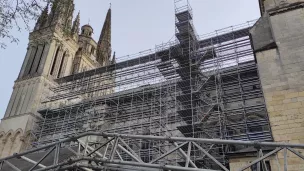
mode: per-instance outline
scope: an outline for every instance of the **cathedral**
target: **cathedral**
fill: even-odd
[[[13,91],[3,119],[0,124],[0,171],[5,170],[77,170],[92,171],[96,170],[153,171],[161,170],[206,171],[230,170],[259,171],[297,171],[304,170],[304,116],[304,21],[304,0],[259,0],[261,17],[257,20],[221,29],[209,34],[197,35],[193,20],[193,12],[188,0],[174,0],[175,24],[175,39],[155,46],[155,50],[149,50],[125,57],[116,57],[111,48],[111,7],[108,11],[97,43],[92,37],[93,29],[89,24],[80,27],[80,12],[73,20],[74,4],[73,0],[54,0],[51,7],[47,5],[39,17],[33,30],[29,35],[29,41],[24,61],[14,85]]]
[[[88,24],[82,26],[80,31],[80,12],[73,21],[74,4],[72,0],[63,1],[55,0],[51,8],[47,5],[36,22],[34,29],[29,36],[29,41],[24,61],[18,77],[15,82],[14,89],[4,116],[0,125],[1,137],[6,136],[1,142],[0,149],[2,157],[15,153],[24,149],[31,130],[36,119],[40,117],[37,113],[38,109],[48,93],[48,89],[56,84],[53,80],[66,76],[82,72],[115,63],[115,56],[112,56],[111,41],[111,9],[108,10],[98,42],[92,38],[93,28]]]

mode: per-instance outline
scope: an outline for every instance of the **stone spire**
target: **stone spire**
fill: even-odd
[[[49,24],[52,25],[57,25],[65,31],[71,31],[72,19],[73,18],[74,4],[73,0],[54,0],[53,4],[52,5],[51,11],[49,15]]]
[[[68,0],[68,3],[66,7],[65,5],[66,17],[67,17],[66,22],[64,26],[64,29],[69,32],[70,30],[71,32],[72,26],[73,15],[75,7],[75,6],[73,2],[73,0]]]
[[[37,21],[35,26],[34,30],[39,30],[40,28],[44,27],[47,22],[48,18],[48,14],[49,2],[42,12]]]
[[[77,34],[78,36],[79,32],[80,20],[80,11],[79,11],[73,23],[72,30],[72,34]]]
[[[102,29],[98,43],[97,50],[97,60],[102,66],[110,64],[111,50],[111,9],[110,7],[107,13],[105,21]]]

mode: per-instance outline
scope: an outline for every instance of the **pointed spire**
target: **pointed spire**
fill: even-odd
[[[67,18],[68,16],[67,21],[65,27],[65,28],[67,31],[71,31],[72,27],[73,15],[75,7],[74,2],[73,4],[73,0],[69,0],[69,3],[66,7],[65,11],[67,11]]]
[[[38,30],[44,26],[45,26],[46,23],[48,18],[48,15],[49,1],[46,6],[43,10],[36,23],[34,30]]]
[[[110,7],[107,13],[105,21],[102,29],[98,43],[97,52],[97,61],[103,66],[109,64],[110,60],[111,52],[111,9]]]
[[[116,60],[115,57],[116,59],[115,54],[115,50],[112,58],[111,63],[112,64],[116,64]]]
[[[51,25],[58,25],[65,30],[71,29],[73,15],[74,7],[74,0],[53,0],[51,11],[49,17],[49,21]]]
[[[73,23],[72,30],[72,34],[77,34],[78,36],[79,32],[80,20],[80,11],[79,11]]]

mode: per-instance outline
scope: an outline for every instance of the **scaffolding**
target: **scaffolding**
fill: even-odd
[[[273,141],[272,137],[260,82],[249,36],[249,31],[254,21],[245,24],[218,30],[216,32],[198,37],[193,24],[192,10],[187,0],[175,0],[175,40],[155,46],[155,50],[147,50],[134,55],[118,58],[117,63],[92,70],[57,79],[57,86],[51,88],[51,93],[39,112],[42,117],[33,128],[31,148],[44,147],[48,144],[57,143],[64,139],[73,137],[91,131],[112,134],[121,134],[151,136],[198,138],[251,141]],[[180,166],[218,170],[228,167],[227,153],[246,148],[247,144],[225,144],[208,142],[184,143],[146,139],[145,138],[133,139],[125,138],[120,148],[109,153],[104,152],[104,157],[125,161],[131,161],[138,160],[145,163],[153,163],[161,165]],[[80,140],[84,149],[89,147],[98,148],[100,142],[106,142],[109,137],[86,136]],[[111,140],[112,144],[106,143],[107,148],[114,148],[117,141]],[[73,143],[65,144],[74,148]],[[158,157],[171,152],[163,157]]]
[[[244,145],[256,148],[257,158],[248,164],[238,168],[238,171],[243,171],[253,167],[260,168],[267,171],[267,165],[265,159],[273,155],[277,155],[279,151],[283,151],[284,161],[283,159],[284,170],[287,170],[288,162],[288,158],[287,151],[304,160],[304,156],[296,149],[304,149],[304,144],[298,144],[271,142],[243,141],[235,140],[208,139],[198,138],[176,137],[141,135],[134,135],[110,133],[92,132],[87,132],[72,137],[63,139],[57,142],[52,143],[17,154],[0,159],[0,171],[12,170],[16,171],[25,170],[34,171],[62,170],[66,171],[69,170],[73,171],[82,170],[86,171],[99,170],[115,170],[132,171],[136,170],[141,171],[175,170],[182,171],[215,171],[220,170],[229,171],[227,167],[221,163],[210,153],[198,144],[230,145]],[[157,156],[149,162],[144,161],[134,150],[133,145],[126,142],[134,142],[143,141],[153,143],[157,143],[161,142],[164,144],[169,143],[175,145],[169,149],[163,153]],[[192,159],[193,150],[199,150],[206,158],[210,158],[220,169],[205,169],[197,166],[195,160]],[[172,163],[159,163],[159,161],[177,152],[185,159],[184,165],[172,165]],[[93,143],[87,140],[92,136],[96,138]],[[262,150],[266,147],[271,148],[271,150]],[[125,156],[130,156],[128,161]],[[83,137],[87,141],[82,141]]]

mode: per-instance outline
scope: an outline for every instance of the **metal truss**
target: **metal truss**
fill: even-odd
[[[256,163],[260,169],[260,165],[267,170],[265,163],[265,159],[283,150],[284,156],[284,165],[287,170],[288,161],[287,151],[291,152],[300,158],[304,159],[303,155],[299,153],[296,149],[304,149],[304,144],[297,144],[273,142],[246,141],[234,140],[209,139],[199,138],[174,137],[142,135],[135,135],[108,133],[89,132],[80,135],[72,137],[41,147],[0,159],[1,166],[0,171],[7,170],[19,171],[23,170],[34,171],[61,170],[83,170],[87,171],[94,170],[153,170],[157,169],[168,170],[193,171],[216,171],[214,170],[197,166],[191,155],[195,149],[199,150],[205,156],[210,159],[223,170],[228,171],[230,170],[220,162],[205,148],[204,144],[229,145],[244,145],[249,147],[253,147],[257,149],[257,158],[249,164],[238,169],[240,171],[246,170]],[[168,148],[159,155],[148,162],[143,161],[140,155],[136,152],[126,142],[128,141],[142,141],[159,142],[171,144],[170,148]],[[180,160],[179,165],[172,165],[167,162],[163,162],[173,157],[174,153],[180,156],[184,160]],[[68,149],[74,155],[62,160],[63,151]],[[271,147],[275,149],[265,154],[263,154],[262,147]],[[30,163],[29,168],[25,168],[19,164],[22,160]],[[27,156],[33,154],[41,157],[37,161]],[[44,160],[53,161],[46,166]],[[94,138],[94,143],[89,141],[90,138]]]

